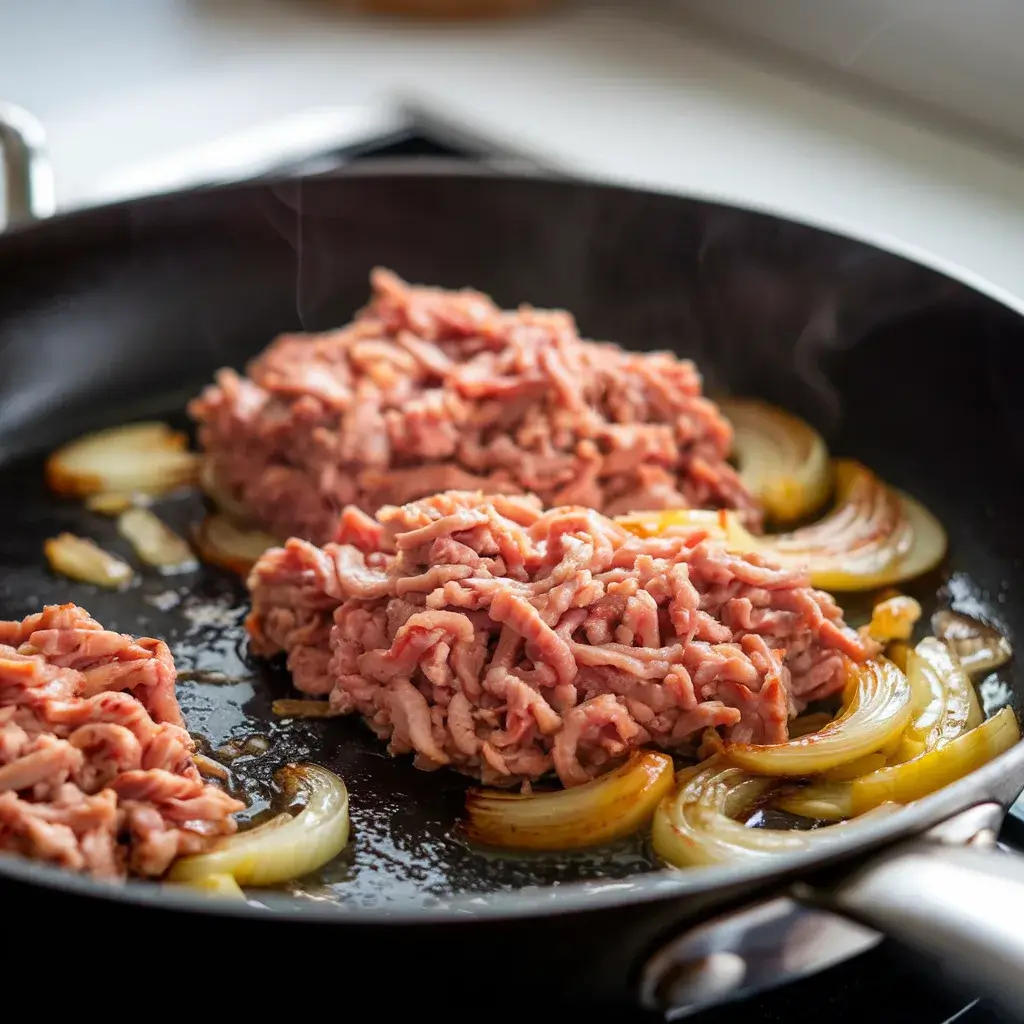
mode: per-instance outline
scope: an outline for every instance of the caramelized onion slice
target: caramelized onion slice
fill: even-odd
[[[900,736],[910,717],[910,690],[906,676],[891,662],[880,660],[858,665],[849,663],[848,702],[841,715],[820,730],[779,744],[762,745],[725,742],[722,755],[730,762],[751,772],[775,776],[800,776],[817,774],[857,760],[880,749]]]
[[[671,788],[673,776],[673,759],[662,752],[646,751],[634,755],[622,766],[586,784],[551,793],[518,794],[495,790],[471,789],[467,795],[467,836],[471,841],[488,846],[522,850],[568,850],[606,843],[633,833],[649,820],[658,802]]]
[[[703,532],[736,553],[758,553],[778,565],[808,571],[813,586],[832,591],[870,590],[911,579],[935,568],[945,555],[947,540],[941,525],[919,502],[889,487],[866,468],[851,460],[835,460],[836,500],[834,508],[817,523],[791,532],[758,537],[745,529],[734,512],[679,510],[638,513],[616,519],[622,526],[643,537],[675,532]]]
[[[944,557],[947,544],[945,533],[936,519],[914,499],[888,486],[865,467],[851,460],[836,460],[834,464],[836,483],[836,501],[833,510],[817,523],[790,533],[764,538],[758,549],[769,558],[787,566],[807,566],[814,586],[827,590],[848,591],[872,589],[914,578],[934,568]]]
[[[908,655],[908,678],[913,696],[913,713],[900,745],[891,763],[898,763],[939,748],[980,723],[983,716],[973,684],[947,646],[933,636],[921,641]]]
[[[134,575],[131,567],[90,540],[65,532],[44,542],[44,552],[51,568],[55,572],[73,579],[110,589],[118,589],[128,584]]]
[[[195,530],[195,543],[203,560],[244,576],[263,553],[270,548],[278,545],[278,540],[259,530],[245,528],[236,524],[224,514],[215,514],[206,517]]]
[[[909,596],[900,594],[885,599],[874,605],[868,629],[868,633],[871,638],[882,643],[887,643],[898,640],[908,641],[912,635],[914,627],[921,616],[922,610],[919,602]]]
[[[112,492],[104,492],[90,495],[85,500],[85,506],[91,511],[108,516],[116,516],[133,507],[137,504],[136,496]]]
[[[682,868],[762,859],[766,857],[802,852],[829,843],[846,834],[845,826],[806,831],[749,827],[734,818],[750,809],[768,794],[776,783],[773,779],[751,775],[715,756],[695,768],[685,770],[677,776],[678,787],[661,801],[655,812],[652,830],[652,844],[657,855],[671,865]]]
[[[890,765],[898,764],[940,747],[982,722],[983,714],[973,685],[947,646],[933,637],[927,637],[907,654],[907,676],[911,694],[911,714],[906,728],[898,740],[882,752],[869,755],[850,764],[824,773],[826,779],[848,781]]]
[[[273,700],[272,707],[273,713],[281,717],[298,717],[303,718],[332,717],[337,713],[332,710],[329,700],[312,700],[288,698]]]
[[[719,406],[734,428],[733,452],[736,457],[739,474],[750,493],[760,501],[769,519],[778,524],[788,524],[812,514],[826,502],[831,488],[831,471],[827,447],[821,436],[808,424],[796,416],[761,401],[748,399],[726,399]]]
[[[347,789],[340,778],[323,768],[310,764],[290,765],[278,772],[275,778],[289,797],[304,797],[305,805],[295,817],[281,814],[262,825],[226,839],[210,852],[181,858],[172,866],[169,876],[170,881],[194,883],[212,875],[231,875],[239,885],[264,886],[277,884],[301,877],[320,868],[339,854],[349,840],[349,803]]]
[[[1007,663],[1013,656],[1012,646],[1008,640],[994,628],[971,617],[949,610],[941,610],[932,615],[932,627],[935,635],[946,643],[957,657],[964,670],[971,675],[978,676],[994,671]]]
[[[633,512],[615,517],[617,523],[636,535],[645,538],[664,536],[702,534],[725,545],[731,551],[741,552],[757,550],[758,540],[743,527],[735,513],[727,510],[681,509]]]
[[[906,762],[883,768],[849,782],[816,782],[777,801],[777,805],[788,812],[808,817],[830,820],[846,818],[861,814],[886,802],[905,804],[921,798],[968,775],[1020,741],[1020,732],[1013,710],[1004,707],[995,716],[945,744]]]
[[[46,478],[51,489],[60,494],[78,496],[105,493],[129,494],[134,492],[161,494],[195,482],[198,468],[198,455],[187,450],[188,438],[162,422],[144,422],[109,429],[88,435],[58,449],[46,462]]]
[[[131,544],[140,560],[166,573],[190,571],[196,567],[197,562],[188,544],[148,509],[134,508],[122,513],[118,519],[118,530]]]

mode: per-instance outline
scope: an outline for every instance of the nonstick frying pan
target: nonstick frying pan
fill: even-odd
[[[1003,815],[1024,785],[1024,744],[958,783],[883,820],[862,823],[827,853],[774,858],[764,864],[679,872],[660,871],[641,838],[607,850],[553,857],[484,855],[462,843],[456,826],[466,782],[452,773],[420,774],[404,759],[392,760],[354,720],[274,722],[269,701],[289,691],[285,672],[248,656],[241,624],[246,598],[239,580],[210,567],[179,577],[148,576],[126,593],[106,593],[50,575],[42,557],[42,540],[65,528],[120,549],[110,523],[46,492],[40,467],[51,447],[84,431],[152,415],[184,423],[183,406],[222,364],[240,366],[280,331],[334,327],[365,301],[369,268],[388,265],[410,280],[484,289],[505,306],[522,301],[574,310],[584,334],[639,348],[672,348],[699,361],[709,389],[761,396],[804,415],[824,432],[834,452],[859,458],[933,508],[951,535],[948,564],[910,588],[929,611],[944,605],[983,618],[1014,640],[1024,636],[1024,603],[1017,591],[1024,551],[1018,478],[1024,447],[1016,390],[1024,377],[1024,324],[1017,312],[945,274],[861,243],[762,213],[689,199],[533,175],[512,175],[435,161],[356,165],[331,175],[252,182],[149,198],[21,224],[0,237],[0,617],[18,618],[48,602],[77,601],[110,628],[168,639],[181,671],[179,695],[188,724],[206,750],[233,746],[232,774],[256,812],[268,805],[272,771],[287,760],[314,759],[341,774],[351,790],[354,839],[343,859],[315,878],[240,906],[141,882],[113,887],[12,858],[0,858],[5,917],[30,932],[55,919],[86,919],[107,934],[145,934],[150,959],[194,922],[222,963],[240,950],[267,963],[300,955],[319,965],[304,976],[380,988],[393,1011],[441,991],[452,1013],[514,987],[517,997],[680,1015],[837,961],[889,934],[1016,1007],[1024,1006],[1024,863],[994,848]],[[32,208],[31,144],[10,147],[9,198],[22,216]],[[1007,702],[1024,715],[1024,680],[1011,668],[981,685],[988,712]],[[202,513],[198,497],[163,504],[160,512],[182,530]]]

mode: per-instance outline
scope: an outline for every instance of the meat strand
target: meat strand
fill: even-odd
[[[175,693],[175,668],[168,648],[160,641],[134,638],[106,630],[78,606],[49,606],[21,621],[0,621],[0,850],[105,878],[122,878],[128,873],[149,877],[161,876],[176,856],[201,852],[237,827],[232,815],[245,805],[201,779],[193,759],[195,744],[183,725]]]
[[[312,695],[328,694],[335,713],[361,713],[394,754],[412,752],[423,769],[449,765],[493,784],[512,785],[554,770],[566,786],[586,782],[643,744],[683,750],[706,727],[722,728],[737,740],[773,743],[787,739],[789,720],[811,700],[835,693],[844,686],[849,660],[864,661],[877,648],[845,625],[839,608],[828,595],[812,589],[805,575],[726,551],[698,534],[641,540],[592,510],[571,506],[542,511],[537,500],[447,491],[413,503],[379,509],[371,527],[346,511],[343,522],[358,521],[361,551],[331,542],[320,548],[296,539],[263,554],[248,579],[254,607],[248,624],[255,651],[264,654],[286,651],[296,687]]]
[[[335,539],[368,551],[377,539],[365,516],[385,504],[398,505],[442,491],[483,489],[492,494],[535,493],[547,505],[580,504],[611,514],[669,507],[737,508],[751,527],[759,527],[760,510],[727,461],[733,432],[716,405],[702,395],[702,379],[693,363],[665,352],[639,353],[580,338],[571,314],[525,307],[504,312],[482,293],[409,286],[387,270],[372,273],[372,299],[348,326],[321,334],[280,336],[248,366],[246,377],[226,368],[189,408],[217,483],[275,535],[324,543]]]

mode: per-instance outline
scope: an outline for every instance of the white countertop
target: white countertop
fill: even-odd
[[[354,111],[400,92],[437,104],[452,116],[566,169],[600,178],[707,196],[771,210],[878,242],[975,280],[1024,311],[1024,163],[867,104],[775,65],[759,62],[618,3],[517,22],[437,27],[349,16],[322,2],[251,0],[91,0],[88,5],[56,0],[0,0],[0,96],[29,108],[46,124],[62,206],[99,201],[184,150],[306,110]]]

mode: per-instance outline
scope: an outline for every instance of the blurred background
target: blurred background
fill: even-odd
[[[1024,297],[1024,254],[1017,243],[1024,229],[1024,112],[1017,100],[1024,86],[1024,6],[1014,0],[773,0],[593,0],[89,0],[0,0],[0,99],[19,104],[43,122],[56,175],[57,200],[63,208],[200,181],[239,177],[382,131],[403,101],[507,154],[583,175],[717,197],[777,212],[965,267],[1007,292]]]

